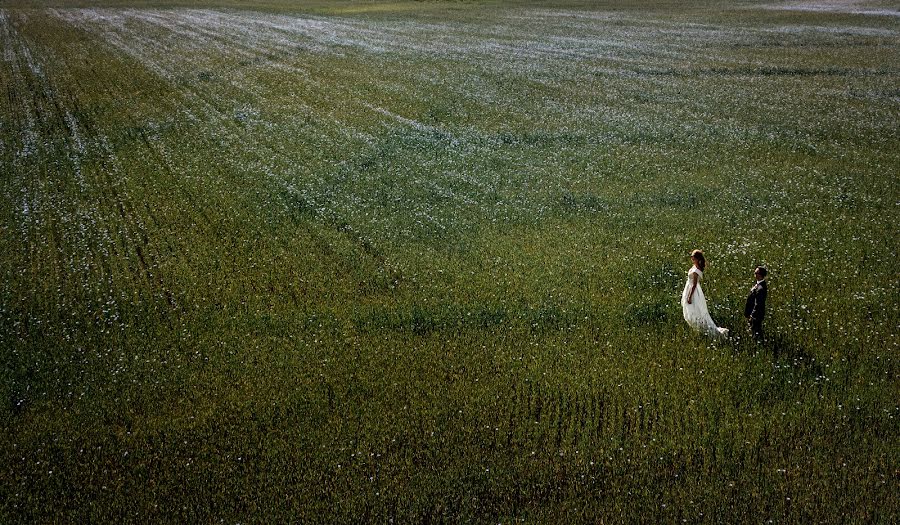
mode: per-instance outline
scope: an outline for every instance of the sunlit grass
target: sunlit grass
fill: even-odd
[[[698,5],[471,3],[102,2],[0,2],[0,166],[0,380],[3,390],[0,513],[3,522],[92,521],[264,522],[557,521],[891,522],[896,520],[898,304],[898,27],[888,5]],[[705,286],[714,319],[739,337],[716,346],[688,330],[677,304],[692,248],[704,248],[710,263]],[[771,268],[767,343],[758,346],[744,336],[743,303],[757,263]]]

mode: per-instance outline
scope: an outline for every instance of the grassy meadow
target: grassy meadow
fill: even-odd
[[[173,523],[544,522],[895,523],[900,519],[900,228],[900,12],[889,2],[390,2],[0,0],[0,523]],[[714,320],[737,336],[717,345],[688,330],[678,305],[693,248],[705,250],[709,264],[703,284]],[[757,263],[771,269],[765,343],[747,338],[742,308]]]

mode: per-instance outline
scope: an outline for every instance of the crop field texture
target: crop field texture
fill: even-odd
[[[611,522],[887,523],[900,521],[900,227],[900,12],[892,2],[554,2],[0,1],[0,523]],[[678,304],[693,248],[705,250],[709,263],[703,284],[714,320],[736,336],[716,345],[688,329]],[[765,342],[755,343],[746,333],[742,307],[758,263],[771,269]]]

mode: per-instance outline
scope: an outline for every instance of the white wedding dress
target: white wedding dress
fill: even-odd
[[[703,277],[703,272],[696,267],[692,267],[688,274],[688,278],[682,295],[681,302],[684,319],[693,329],[710,337],[715,338],[727,338],[729,329],[717,327],[713,321],[709,313],[705,297],[700,284]],[[692,284],[692,274],[696,274],[698,279],[697,285],[692,298],[692,302],[688,305],[687,300]]]

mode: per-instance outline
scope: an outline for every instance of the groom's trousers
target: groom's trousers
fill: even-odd
[[[754,339],[761,340],[763,336],[762,321],[764,320],[760,319],[750,318],[748,327]]]

